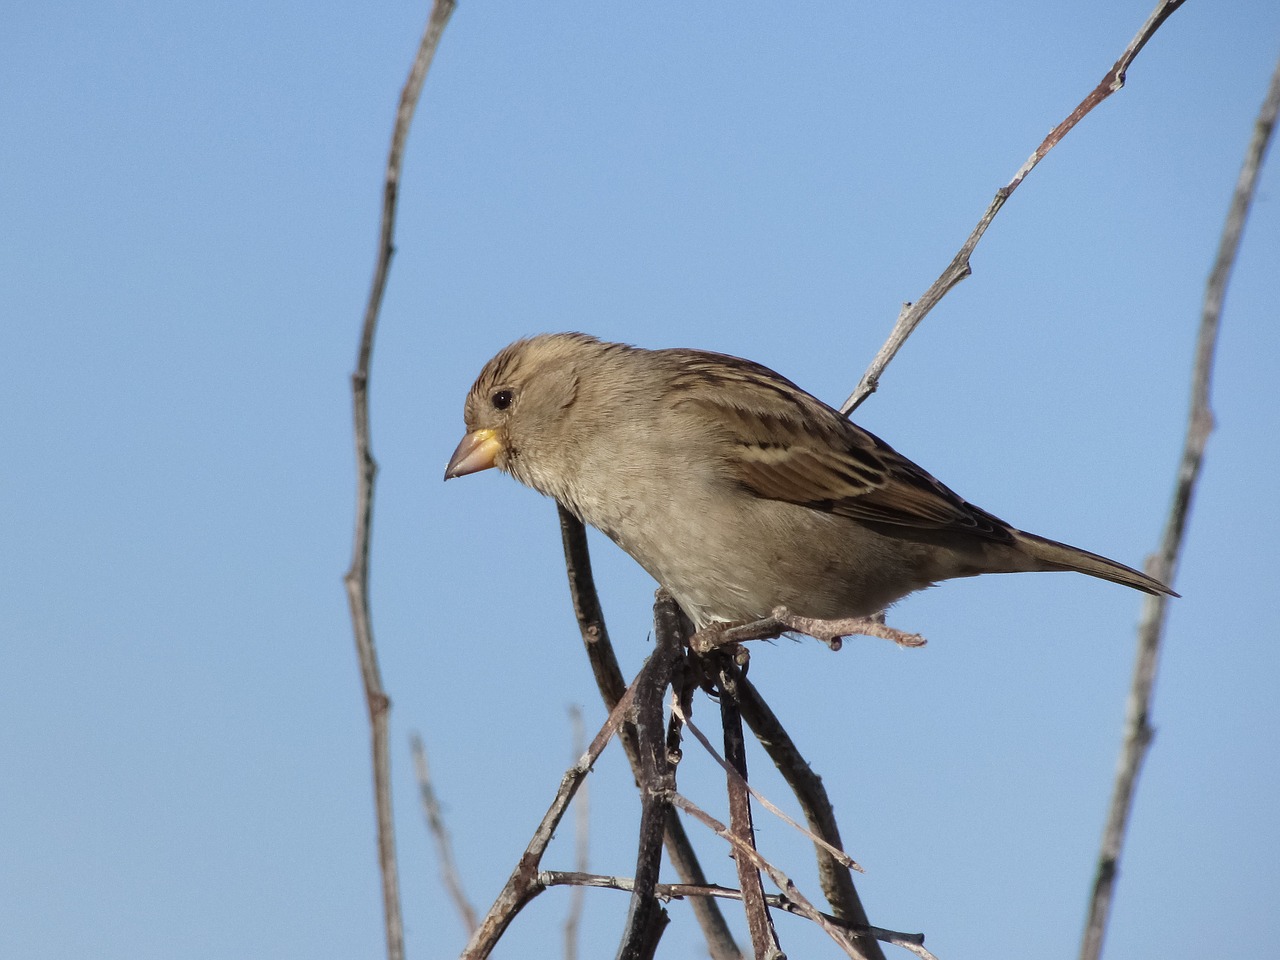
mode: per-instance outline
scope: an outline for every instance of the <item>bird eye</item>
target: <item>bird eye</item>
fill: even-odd
[[[494,408],[500,410],[505,410],[510,406],[513,400],[513,395],[512,391],[504,389],[494,393],[491,398],[491,402]]]

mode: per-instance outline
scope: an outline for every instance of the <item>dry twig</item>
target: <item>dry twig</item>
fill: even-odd
[[[654,605],[655,647],[642,674],[647,679],[635,682],[635,721],[640,762],[641,819],[633,892],[623,936],[617,956],[619,960],[642,960],[652,956],[668,918],[654,892],[659,878],[665,825],[675,787],[675,769],[667,749],[663,708],[666,690],[671,683],[676,664],[684,654],[679,612],[674,600],[661,590]]]
[[[1205,293],[1191,382],[1191,401],[1184,447],[1176,475],[1175,490],[1159,551],[1147,562],[1147,572],[1165,583],[1172,584],[1213,418],[1210,406],[1210,389],[1223,301],[1262,164],[1280,111],[1280,62],[1272,76],[1245,155]],[[1080,953],[1081,960],[1095,960],[1100,954],[1114,891],[1117,870],[1140,770],[1153,736],[1149,715],[1169,598],[1163,596],[1146,596],[1138,630],[1136,658],[1126,712],[1125,734],[1103,838]]]
[[[388,732],[389,700],[384,691],[374,642],[368,593],[370,544],[374,488],[377,466],[371,450],[368,387],[372,349],[394,244],[394,229],[398,188],[404,146],[425,77],[444,28],[455,6],[454,0],[436,0],[399,102],[386,169],[379,247],[370,294],[363,321],[356,368],[352,375],[354,435],[358,469],[353,554],[351,564],[344,578],[370,722],[372,766],[388,960],[403,960],[404,947],[391,798]]]
[[[730,818],[730,832],[745,846],[755,850],[755,838],[747,777],[746,751],[742,721],[736,700],[735,668],[726,655],[722,653],[712,656],[720,697]],[[750,859],[735,850],[733,854],[737,869],[747,922],[756,960],[778,960],[784,957],[767,904],[758,868]]]
[[[730,843],[736,855],[746,858],[758,869],[767,873],[784,897],[796,906],[795,912],[814,922],[854,960],[862,960],[864,954],[858,949],[849,933],[837,924],[832,922],[805,897],[785,873],[761,856],[756,849],[723,824],[678,793],[671,799],[675,805],[707,826],[723,839]]]
[[[882,373],[923,319],[951,289],[971,273],[969,258],[989,226],[1006,201],[1040,161],[1086,115],[1105,99],[1123,87],[1128,66],[1164,22],[1185,0],[1162,0],[1102,80],[1061,123],[1050,132],[1008,183],[999,189],[983,215],[950,264],[918,300],[904,305],[892,331],[853,391],[840,408],[841,413],[848,415],[876,390]]]
[[[684,714],[678,701],[673,698],[672,710],[733,782],[737,782],[771,813],[807,837],[817,846],[822,848],[844,866],[865,873],[859,864],[845,852],[834,846],[790,817],[776,805],[749,784],[745,777],[732,765],[720,756],[703,732]]]

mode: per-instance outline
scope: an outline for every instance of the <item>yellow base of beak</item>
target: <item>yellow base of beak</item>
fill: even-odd
[[[444,476],[445,480],[470,474],[494,467],[496,458],[503,447],[491,429],[480,429],[466,435],[459,444],[448,463]]]

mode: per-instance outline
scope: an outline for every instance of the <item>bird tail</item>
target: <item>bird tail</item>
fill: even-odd
[[[1107,558],[1060,542],[1017,530],[1016,535],[1020,549],[1040,563],[1037,569],[1046,570],[1071,570],[1134,588],[1153,595],[1180,596],[1175,591],[1149,575]]]

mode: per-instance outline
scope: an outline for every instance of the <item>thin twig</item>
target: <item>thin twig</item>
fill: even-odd
[[[1184,447],[1177,473],[1173,497],[1159,552],[1148,561],[1147,572],[1167,584],[1173,581],[1209,434],[1213,425],[1210,391],[1222,306],[1261,167],[1280,112],[1280,65],[1278,61],[1253,130],[1226,219],[1215,262],[1206,285],[1191,384],[1191,401]],[[1167,596],[1146,596],[1138,630],[1136,658],[1126,711],[1125,732],[1080,951],[1081,960],[1096,960],[1100,955],[1114,892],[1117,872],[1140,770],[1154,734],[1149,717],[1167,610]]]
[[[377,465],[371,449],[368,391],[371,357],[378,319],[394,247],[394,229],[399,179],[405,141],[427,72],[442,33],[455,4],[453,0],[436,0],[400,98],[386,169],[379,246],[372,285],[362,327],[356,367],[352,375],[354,435],[357,464],[357,488],[352,562],[344,578],[370,722],[372,767],[376,811],[378,860],[382,879],[387,960],[403,960],[404,946],[391,796],[388,730],[389,700],[383,688],[372,628],[368,591],[372,512]]]
[[[679,703],[673,699],[672,709],[707,752],[726,773],[731,780],[739,780],[744,788],[763,806],[770,812],[796,830],[802,833],[817,846],[823,848],[841,864],[859,872],[865,872],[861,866],[845,852],[831,844],[793,819],[747,782],[745,778],[717,752],[706,736],[688,717],[683,715]]]
[[[443,818],[432,780],[423,741],[416,732],[411,735],[411,750],[414,761],[421,803],[428,828],[436,843],[440,864],[441,878],[459,913],[468,936],[475,932],[477,924],[475,910],[462,888],[460,873],[457,868],[450,835]]]
[[[938,960],[935,956],[923,947],[925,935],[900,932],[867,925],[856,925],[824,912],[823,917],[833,924],[846,930],[867,933],[882,942],[908,949],[924,960]],[[611,889],[630,893],[634,888],[633,879],[626,877],[559,871],[544,871],[539,874],[539,882],[545,887],[565,885]],[[742,901],[742,891],[718,885],[658,884],[654,892],[660,899],[717,898]],[[769,907],[797,915],[801,914],[795,903],[779,894],[768,894],[765,898]]]
[[[798,889],[788,876],[767,860],[752,846],[737,836],[724,824],[711,816],[677,792],[672,799],[673,804],[702,822],[733,847],[735,854],[747,858],[759,869],[767,873],[783,895],[796,905],[796,912],[815,923],[854,960],[859,960],[863,955],[854,945],[850,932],[827,920]]]
[[[747,777],[747,764],[742,718],[737,705],[733,666],[726,655],[722,653],[711,657],[717,676],[725,750],[730,829],[734,836],[751,849],[755,849],[755,838]],[[747,858],[735,851],[733,855],[737,869],[747,922],[756,960],[775,960],[784,957],[767,904],[758,868]]]
[[[1102,80],[1061,123],[1050,132],[1008,183],[999,189],[976,226],[946,269],[914,304],[904,304],[891,333],[853,391],[839,409],[847,416],[876,390],[883,371],[922,320],[950,290],[971,273],[969,258],[999,210],[1031,171],[1073,127],[1100,103],[1123,86],[1129,65],[1160,26],[1186,0],[1162,0]]]
[[[588,865],[590,820],[589,799],[589,781],[584,781],[575,798],[575,849],[574,858],[576,870],[586,873]],[[565,960],[577,960],[579,931],[585,902],[585,889],[579,888],[571,891],[569,907],[564,925],[564,950]],[[570,708],[570,716],[574,757],[581,755],[585,748],[582,710],[575,705]]]
[[[589,660],[605,707],[612,710],[627,687],[609,636],[593,579],[585,525],[561,505],[558,509],[571,599]],[[742,954],[730,930],[718,903],[709,899],[695,899],[690,906],[702,931],[712,960],[742,960]],[[673,810],[669,810],[665,830],[665,842],[668,858],[676,872],[685,883],[705,886],[707,879],[683,824]],[[637,782],[640,778],[639,756],[634,725],[624,721],[618,735]]]
[[[815,845],[820,883],[825,897],[836,915],[856,930],[869,927],[868,918],[848,868],[829,852],[828,846],[839,849],[843,847],[833,808],[820,777],[814,773],[777,717],[747,677],[740,676],[737,682],[740,708],[746,721],[794,793],[812,830],[827,842],[821,845]],[[876,938],[854,933],[854,943],[866,960],[885,960]]]

